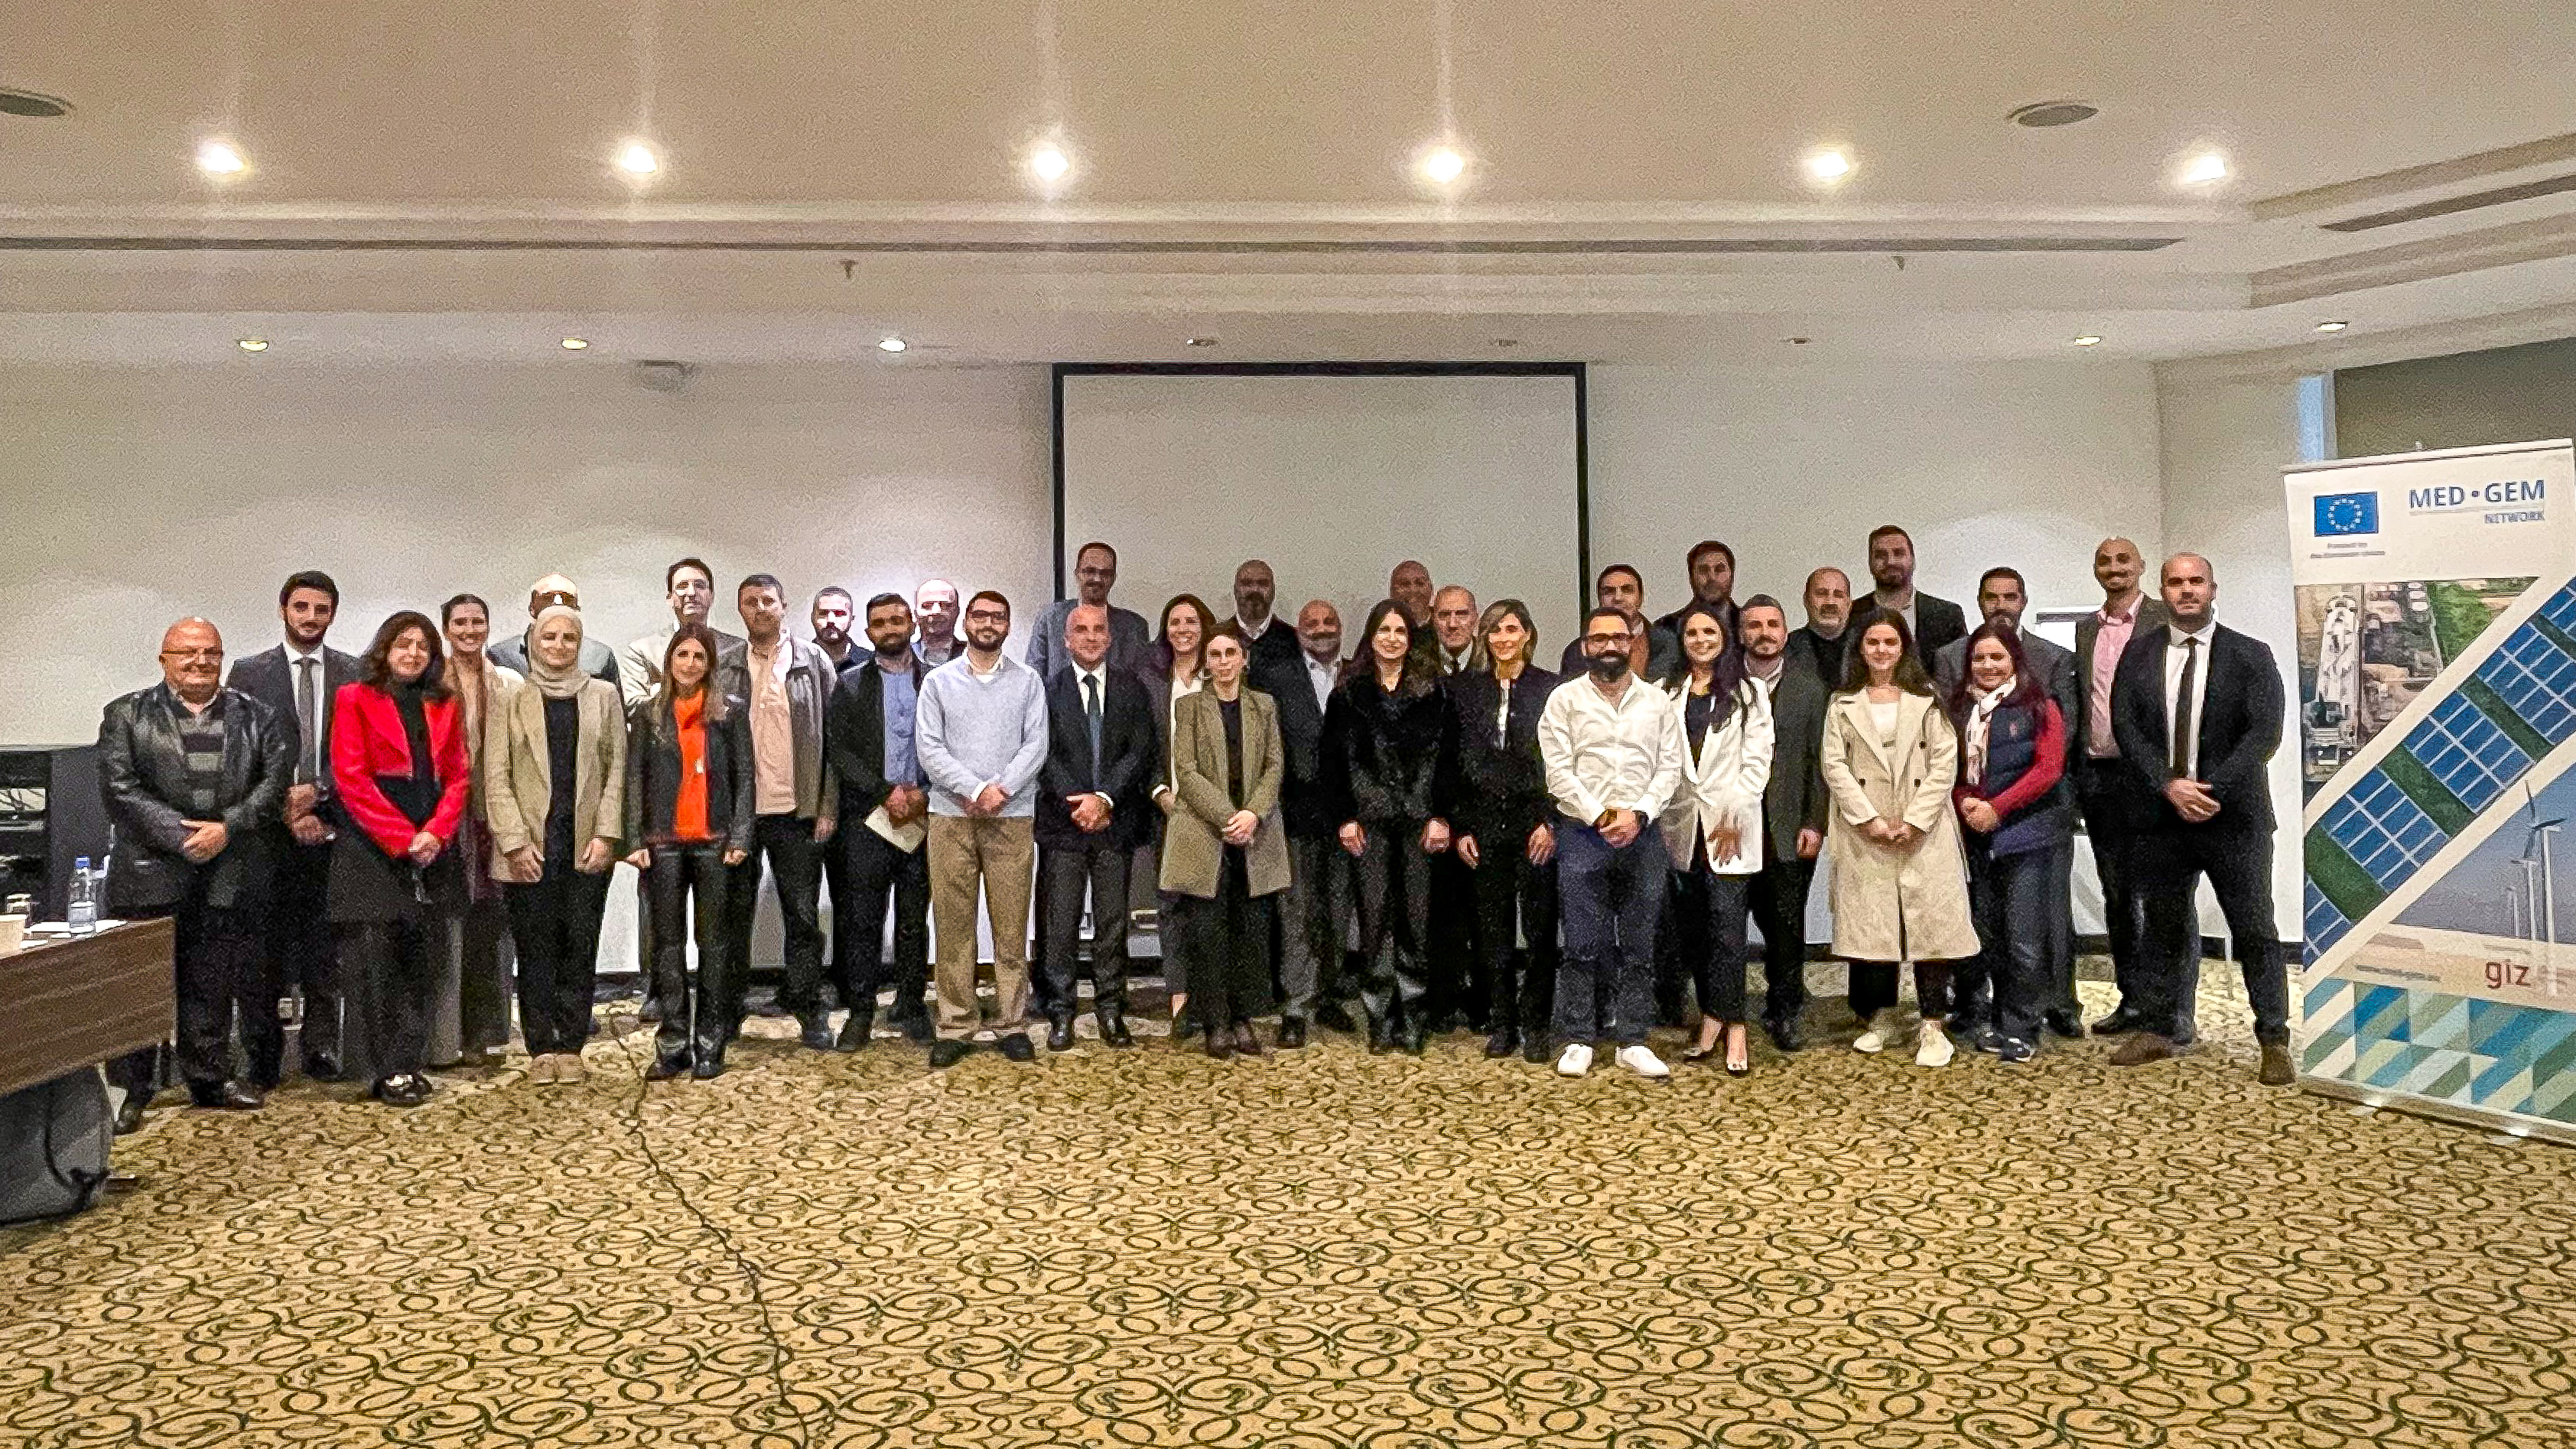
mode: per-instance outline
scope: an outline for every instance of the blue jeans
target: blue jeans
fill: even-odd
[[[1596,1036],[1596,997],[1606,997],[1608,1008],[1599,1031],[1620,1046],[1642,1043],[1653,1018],[1652,985],[1656,928],[1670,862],[1661,832],[1649,823],[1626,848],[1613,847],[1594,826],[1561,817],[1554,828],[1563,938],[1555,1001],[1555,1032],[1563,1042],[1589,1042]]]

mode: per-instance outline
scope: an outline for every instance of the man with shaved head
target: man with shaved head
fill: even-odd
[[[1275,694],[1272,684],[1263,680],[1294,671],[1300,650],[1293,621],[1279,619],[1273,609],[1276,592],[1275,576],[1268,562],[1256,558],[1243,561],[1235,572],[1232,590],[1236,611],[1230,622],[1244,635],[1248,659],[1247,678],[1258,688]]]
[[[496,641],[486,651],[492,663],[525,676],[530,671],[529,654],[536,618],[545,608],[559,606],[578,612],[582,609],[576,584],[561,574],[548,574],[531,585],[528,607],[530,626],[520,635]],[[624,689],[618,656],[604,641],[591,637],[591,631],[585,630],[577,662],[582,672]]]
[[[2274,1087],[2292,1084],[2286,968],[2271,893],[2274,818],[2266,765],[2283,737],[2284,685],[2268,646],[2216,623],[2214,568],[2200,554],[2178,553],[2166,560],[2159,574],[2169,622],[2134,639],[2119,662],[2113,688],[2112,723],[2137,807],[2136,887],[2144,899],[2143,953],[2135,975],[2137,992],[2122,1004],[2134,1019],[2135,1033],[2110,1059],[2115,1066],[2136,1065],[2175,1057],[2198,979],[2199,940],[2190,929],[2192,900],[2205,874],[2218,901],[2241,969],[2261,1055],[2258,1081]]]
[[[127,919],[176,917],[177,1068],[196,1106],[250,1110],[263,1104],[258,1090],[232,1079],[234,1014],[249,1058],[255,1063],[279,1060],[277,1000],[259,964],[258,924],[266,906],[275,831],[294,772],[295,739],[265,704],[222,685],[223,643],[212,623],[192,617],[169,626],[159,648],[162,683],[122,696],[105,706],[98,738],[103,797],[115,830],[106,911]],[[131,1132],[156,1089],[156,1050],[148,1049],[110,1064],[110,1080],[124,1090],[116,1128]]]
[[[1277,709],[1285,768],[1281,793],[1282,823],[1291,858],[1291,883],[1277,914],[1282,1015],[1277,1044],[1290,1050],[1304,1045],[1314,1024],[1352,1031],[1356,1024],[1342,1004],[1343,928],[1352,911],[1351,880],[1336,835],[1342,817],[1328,775],[1324,736],[1325,709],[1341,665],[1342,622],[1334,604],[1317,598],[1304,603],[1295,619],[1300,661],[1290,670],[1276,670],[1254,685],[1271,694]]]
[[[1401,604],[1417,635],[1431,623],[1431,610],[1434,591],[1431,573],[1424,563],[1409,559],[1399,563],[1391,570],[1387,596]]]
[[[1137,848],[1151,838],[1161,745],[1155,707],[1137,673],[1114,666],[1111,618],[1106,606],[1084,603],[1066,613],[1063,664],[1045,684],[1049,737],[1036,799],[1032,833],[1039,849],[1039,968],[1031,981],[1038,1006],[1048,1021],[1050,1051],[1071,1050],[1077,1011],[1079,928],[1087,898],[1093,925],[1091,960],[1094,1015],[1102,1043],[1119,1049],[1136,1044],[1124,1020],[1129,966],[1126,936]]]
[[[2137,634],[2161,629],[2170,619],[2162,600],[2142,590],[2143,559],[2136,543],[2114,536],[2097,545],[2091,569],[2103,593],[2102,606],[2076,624],[2074,666],[2079,697],[2068,732],[2068,769],[2103,893],[2106,933],[2121,1004],[2092,1025],[2097,1032],[2119,1036],[2134,1028],[2128,1005],[2134,991],[2143,917],[2128,861],[2133,830],[2132,790],[2112,725],[2112,685],[2121,657]],[[2182,1030],[2189,1034],[2188,1003]]]

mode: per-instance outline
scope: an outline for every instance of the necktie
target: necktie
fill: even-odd
[[[1096,784],[1099,778],[1102,714],[1098,689],[1099,681],[1096,675],[1086,674],[1084,678],[1086,723],[1091,754],[1091,780]]]
[[[320,777],[319,701],[316,677],[317,660],[307,657],[298,661],[299,677],[297,708],[301,747],[297,783],[312,783]]]
[[[2172,715],[2171,770],[2177,778],[2189,777],[2191,762],[2191,744],[2197,725],[2193,710],[2198,641],[2197,637],[2185,637],[2185,660],[2179,679]]]

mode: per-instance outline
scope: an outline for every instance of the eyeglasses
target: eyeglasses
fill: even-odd
[[[969,621],[997,623],[1007,623],[1009,616],[1001,611],[986,609],[970,610],[966,616]]]
[[[1624,645],[1628,643],[1631,636],[1625,633],[1613,634],[1587,633],[1585,640],[1587,644],[1615,644]]]

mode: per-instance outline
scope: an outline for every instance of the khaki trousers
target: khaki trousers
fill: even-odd
[[[935,981],[939,1037],[966,1040],[985,1027],[978,999],[977,903],[980,884],[994,933],[996,1012],[989,1029],[1002,1036],[1026,1031],[1029,992],[1027,942],[1035,859],[1031,819],[933,815],[928,819],[928,868],[936,941]]]

